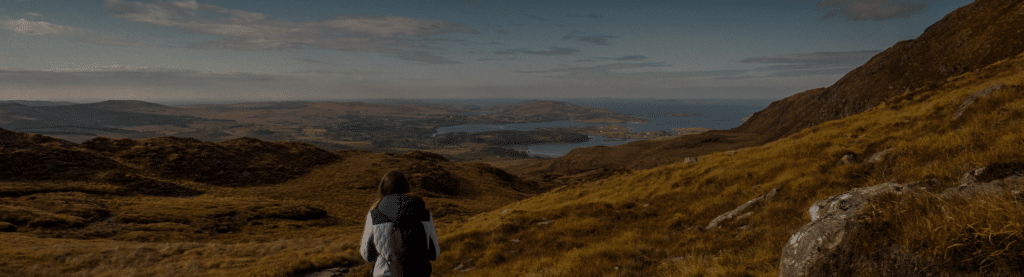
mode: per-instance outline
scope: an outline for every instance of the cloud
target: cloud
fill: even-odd
[[[629,61],[642,60],[647,59],[648,57],[641,55],[629,55],[631,56],[626,56],[618,58],[614,58],[614,60],[624,60],[622,61],[629,60]]]
[[[573,32],[562,38],[569,40],[573,40],[583,42],[592,43],[596,45],[608,45],[608,38],[616,38],[616,36],[599,35],[597,36],[577,36],[582,32]]]
[[[831,9],[822,19],[827,19],[835,17],[843,17],[849,20],[857,21],[872,20],[877,21],[910,17],[911,16],[922,12],[927,9],[929,3],[938,0],[819,0],[817,6],[818,8]]]
[[[595,19],[599,19],[603,17],[603,16],[595,14],[587,14],[575,13],[571,13],[566,15],[570,17],[582,18]]]
[[[516,71],[520,73],[539,74],[556,74],[547,77],[559,79],[592,80],[597,80],[604,81],[613,80],[625,82],[645,82],[655,80],[668,80],[677,81],[682,79],[703,78],[716,78],[738,76],[748,71],[744,70],[722,70],[700,71],[681,71],[673,72],[655,71],[635,72],[639,69],[665,67],[665,64],[658,62],[648,62],[646,63],[617,63],[585,67],[567,67],[548,70],[534,71]]]
[[[780,55],[750,58],[740,61],[744,63],[771,64],[776,64],[771,66],[755,69],[755,71],[765,71],[770,72],[768,76],[777,77],[790,77],[820,75],[842,75],[865,63],[881,51],[851,51],[847,52],[821,52]]]
[[[572,55],[580,51],[579,50],[568,48],[562,48],[552,47],[551,50],[545,51],[535,51],[519,48],[521,49],[514,49],[502,51],[494,51],[493,54],[506,55],[524,54],[537,55],[555,56],[558,55]]]
[[[85,31],[74,27],[59,25],[41,21],[34,21],[23,19],[16,20],[0,20],[0,28],[1,28],[16,32],[23,35],[35,36],[42,35],[55,35],[68,34]]]
[[[90,31],[76,27],[54,24],[48,22],[23,19],[12,20],[0,20],[0,29],[6,29],[23,35],[32,36],[38,36],[51,35],[68,37],[89,43],[104,45],[140,47],[145,46],[144,44],[117,37],[94,33]]]
[[[344,76],[351,75],[374,75],[383,73],[379,71],[361,70],[299,70],[294,73],[303,74],[331,75],[340,75]]]
[[[744,63],[779,64],[784,64],[768,68],[793,70],[804,69],[814,69],[836,67],[854,67],[862,65],[881,51],[870,50],[872,51],[827,52],[823,52],[792,54],[769,56],[750,58],[740,61]]]
[[[648,57],[641,55],[627,55],[629,56],[625,56],[616,58],[607,58],[603,57],[595,58],[584,60],[577,60],[580,62],[589,62],[612,61],[636,61],[648,59]]]
[[[38,13],[32,12],[26,12],[26,15],[36,17],[46,17],[43,15]]]
[[[523,12],[521,14],[525,16],[530,19],[539,21],[543,22],[547,22],[551,20],[550,19],[543,17]]]
[[[302,62],[318,64],[321,63],[325,63],[325,62],[320,60],[308,58],[297,58],[295,59]]]
[[[43,97],[50,99],[84,100],[139,99],[157,100],[178,99],[203,100],[207,99],[242,100],[309,99],[319,97],[335,96],[340,93],[339,84],[296,76],[240,73],[203,73],[187,70],[124,70],[113,69],[94,71],[50,71],[28,70],[0,70],[0,83],[5,84],[5,90],[0,93],[0,98],[19,99],[39,99]],[[345,85],[363,88],[360,82],[348,80]]]
[[[12,57],[16,57],[14,55],[6,54],[2,52],[0,52],[0,63],[4,63],[8,61],[8,58]]]
[[[568,73],[591,72],[610,72],[611,70],[624,69],[644,68],[659,67],[665,66],[661,63],[617,63],[615,64],[610,64],[586,67],[566,67],[548,70],[534,71],[516,71],[522,73]]]
[[[453,63],[432,53],[431,44],[444,40],[430,39],[434,36],[454,33],[475,34],[479,32],[462,24],[439,20],[420,19],[400,16],[339,15],[327,20],[300,22],[290,22],[271,19],[264,14],[224,8],[191,0],[175,1],[129,2],[122,0],[105,0],[105,4],[118,18],[165,27],[183,29],[193,33],[218,36],[223,39],[196,44],[192,47],[203,49],[223,49],[249,51],[291,49],[307,47],[349,52],[371,52],[392,54],[401,59],[430,63]],[[217,13],[221,17],[209,17]]]

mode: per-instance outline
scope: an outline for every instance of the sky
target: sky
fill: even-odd
[[[899,41],[913,39],[946,14],[972,1],[966,0],[785,0],[591,1],[427,0],[416,1],[304,0],[4,0],[0,5],[0,100],[54,100],[83,102],[109,100],[178,101],[319,101],[366,99],[520,98],[529,99],[620,98],[692,99],[697,98],[780,99],[809,89],[831,85],[848,72]]]

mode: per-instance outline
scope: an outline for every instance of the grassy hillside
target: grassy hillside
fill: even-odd
[[[4,241],[0,254],[0,276],[290,276],[333,266],[357,266],[363,262],[355,251],[367,209],[374,199],[379,178],[388,170],[403,170],[414,183],[413,193],[426,198],[438,224],[452,224],[468,217],[527,197],[543,189],[539,183],[524,180],[484,163],[453,163],[438,155],[424,152],[394,154],[352,150],[329,152],[301,143],[238,139],[215,143],[172,137],[139,140],[99,138],[80,144],[43,136],[0,130],[0,240]]]
[[[590,148],[541,164],[519,161],[496,161],[531,181],[487,164],[451,162],[438,155],[424,152],[397,154],[352,150],[329,152],[304,144],[240,139],[215,143],[176,138],[137,140],[98,139],[83,144],[0,129],[0,276],[296,276],[332,266],[357,267],[363,264],[355,250],[379,177],[391,169],[405,170],[438,222],[442,254],[434,266],[435,276],[777,276],[781,250],[795,231],[810,220],[807,210],[815,201],[856,188],[890,182],[906,183],[920,181],[932,192],[955,185],[965,174],[986,165],[1000,176],[1024,174],[1024,55],[1019,34],[1005,25],[1020,26],[1022,2],[1005,0],[978,0],[946,17],[917,40],[897,44],[832,87],[805,92],[777,102],[751,120],[751,129],[711,132],[659,142],[634,143],[620,148]],[[950,275],[986,275],[1020,272],[1023,267],[1024,206],[1018,193],[954,201],[925,196],[886,199],[873,208],[878,220],[870,232],[933,263]],[[716,217],[770,191],[773,197],[740,216],[708,226]],[[793,117],[814,118],[773,127],[768,123]],[[856,85],[886,90],[857,93]],[[955,51],[933,45],[960,42]],[[369,269],[362,266],[352,276],[365,276]]]
[[[1013,57],[1024,51],[1024,37],[1019,34],[1020,26],[1024,26],[1024,17],[1020,16],[1024,6],[1020,1],[994,0],[978,0],[951,13],[930,27],[918,38],[900,42],[879,54],[829,87],[813,89],[776,101],[763,110],[754,114],[742,125],[729,130],[720,130],[659,141],[642,141],[614,147],[596,147],[577,149],[565,156],[546,162],[540,162],[526,170],[532,178],[542,179],[559,184],[571,184],[578,180],[590,180],[607,176],[600,171],[630,169],[646,169],[684,161],[689,157],[761,145],[799,132],[810,127],[863,112],[892,98],[917,90],[935,90],[950,78],[978,70],[995,62]]]
[[[806,210],[814,201],[855,188],[889,182],[910,182],[935,178],[934,187],[950,186],[964,174],[976,168],[992,164],[1024,161],[1020,153],[1024,146],[1024,56],[1019,55],[949,79],[944,84],[903,94],[860,114],[818,125],[786,138],[765,145],[701,156],[697,163],[679,163],[562,188],[479,215],[462,224],[445,226],[440,232],[446,251],[434,266],[441,276],[776,276],[781,249],[794,231],[809,221]],[[993,206],[1014,208],[991,211],[957,212],[957,216],[972,216],[978,226],[1010,226],[1012,237],[989,247],[969,249],[979,253],[961,253],[956,250],[923,252],[927,257],[968,257],[950,261],[960,263],[962,272],[971,273],[993,264],[979,257],[998,256],[1000,249],[1011,249],[1014,240],[1022,241],[1020,217],[1011,215],[1024,207],[1017,197],[993,199]],[[722,224],[720,228],[704,229],[713,218],[775,188],[780,189],[773,199],[747,217]],[[920,245],[913,249],[933,249],[946,242],[921,238],[955,237],[964,220],[933,221],[927,229],[951,232],[947,234],[915,231],[902,234]],[[980,236],[959,236],[964,244],[988,239]],[[1020,255],[1012,254],[1005,263],[1024,263]],[[839,162],[847,155],[854,157],[849,164]],[[960,203],[954,210],[971,210]]]
[[[1019,34],[1020,26],[1024,26],[1024,17],[1020,16],[1024,4],[1019,1],[995,0],[978,0],[952,12],[928,28],[916,39],[902,41],[874,57],[865,64],[850,72],[834,84],[826,88],[810,90],[777,102],[753,116],[737,129],[762,134],[764,140],[768,141],[787,136],[810,126],[814,126],[830,120],[838,119],[865,111],[891,98],[919,89],[934,89],[941,85],[949,78],[980,69],[998,61],[1013,57],[1024,51],[1024,37]]]

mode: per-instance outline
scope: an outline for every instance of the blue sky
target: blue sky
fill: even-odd
[[[149,101],[241,101],[332,100],[382,98],[538,98],[547,99],[589,97],[644,98],[745,98],[778,99],[812,88],[826,86],[896,42],[917,37],[924,29],[969,0],[827,0],[557,1],[454,0],[437,1],[103,0],[88,1],[6,0],[0,6],[0,99],[92,101],[114,99],[133,99]]]

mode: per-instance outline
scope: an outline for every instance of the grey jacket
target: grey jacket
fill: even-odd
[[[422,257],[428,260],[436,260],[440,253],[438,240],[431,213],[426,209],[423,200],[413,196],[402,194],[386,195],[376,207],[367,213],[365,226],[361,241],[360,253],[365,260],[374,264],[373,276],[392,276],[387,261],[378,257],[390,254],[391,248],[389,244],[389,237],[394,223],[391,219],[404,220],[408,217],[415,218],[421,222],[427,236],[427,245],[423,245],[428,249],[428,257]]]

